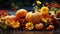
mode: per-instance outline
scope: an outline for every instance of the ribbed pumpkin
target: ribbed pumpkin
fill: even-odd
[[[8,15],[4,17],[5,20],[9,20],[10,18],[10,16]]]
[[[11,22],[12,21],[17,21],[16,17],[13,15],[9,16],[6,16],[0,19],[2,19],[2,20]]]
[[[12,15],[8,16],[6,16],[5,19],[5,24],[14,28],[18,28],[20,25],[21,24],[17,21],[16,16]]]
[[[17,16],[11,15],[10,17],[10,21],[16,21],[17,20],[16,17]]]
[[[9,17],[12,19],[16,18],[16,16],[12,15]]]
[[[16,17],[13,15],[9,16],[8,14],[6,17],[5,15],[5,20],[15,19]]]
[[[26,16],[26,20],[27,22],[31,22],[35,24],[38,22],[41,22],[41,16],[39,12],[37,12],[31,11],[33,12],[29,12]]]
[[[16,12],[16,16],[17,18],[21,18],[25,17],[28,12],[26,9],[21,9]]]

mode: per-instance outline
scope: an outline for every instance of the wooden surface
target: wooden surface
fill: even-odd
[[[10,31],[4,30],[6,31],[0,30],[0,34],[60,34],[60,29],[56,29],[58,30],[48,31],[25,31],[13,30],[15,31],[9,30]]]

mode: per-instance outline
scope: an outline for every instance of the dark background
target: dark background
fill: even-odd
[[[31,5],[37,0],[0,0],[0,9],[11,9],[12,7],[12,9],[16,7],[17,6],[19,8],[27,7],[25,8],[33,6]],[[60,4],[60,0],[39,0],[44,4],[46,2],[47,2],[51,3],[55,1],[56,2]],[[14,3],[14,5],[11,4]]]

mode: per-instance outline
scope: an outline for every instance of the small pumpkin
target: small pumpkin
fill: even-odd
[[[43,23],[38,23],[40,24],[35,24],[35,29],[38,30],[42,30],[44,27]]]
[[[4,17],[5,20],[9,20],[10,18],[10,16],[8,15]]]
[[[5,24],[8,25],[13,22],[16,22],[17,20],[15,16],[13,15],[9,16],[6,16],[5,19]]]
[[[50,25],[48,26],[52,29],[54,29],[54,25]]]
[[[17,18],[13,15],[10,16],[8,15],[4,17],[6,21],[7,20],[11,20],[9,21],[14,20]]]
[[[26,9],[21,9],[16,12],[16,16],[17,18],[21,18],[25,17],[28,12]]]
[[[10,26],[14,28],[15,29],[20,27],[20,24],[18,20],[15,19],[17,18],[13,15],[9,16],[6,16],[5,19],[5,24],[8,26]]]
[[[54,25],[50,25],[45,29],[49,31],[54,29],[55,26]]]
[[[42,18],[39,12],[31,11],[33,12],[29,12],[26,16],[26,20],[27,22],[31,22],[35,24],[39,21],[40,22],[41,22],[41,18]]]
[[[10,18],[12,20],[16,20],[16,16],[15,15],[11,15]]]

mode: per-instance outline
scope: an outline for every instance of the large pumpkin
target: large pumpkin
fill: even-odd
[[[25,17],[28,12],[26,9],[21,9],[16,12],[16,16],[17,18],[21,18]]]
[[[41,17],[40,13],[36,12],[35,13],[33,12],[29,12],[26,16],[26,20],[27,22],[31,22],[35,24],[38,22],[41,22]]]

